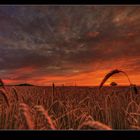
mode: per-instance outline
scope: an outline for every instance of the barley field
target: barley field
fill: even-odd
[[[0,88],[0,129],[24,129],[47,130],[67,130],[96,129],[100,130],[105,129],[105,130],[118,129],[140,129],[140,94],[135,94],[130,86],[126,87],[118,87],[120,86],[112,87],[103,87],[99,91],[98,87],[63,86],[56,86],[54,85],[46,87],[36,86],[4,86]],[[140,88],[137,86],[138,91],[139,93]]]

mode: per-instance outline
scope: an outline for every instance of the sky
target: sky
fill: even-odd
[[[92,86],[99,85],[105,74],[114,69],[119,69],[125,71],[133,84],[140,85],[140,6],[97,6],[93,5],[87,6],[52,6],[46,5],[34,6],[30,5],[20,6],[13,6],[0,6],[0,78],[7,84],[29,83],[36,85],[49,85],[53,82],[57,85],[90,85]],[[127,78],[121,74],[117,74],[108,80],[106,84],[109,84],[114,81],[121,85],[129,85]]]

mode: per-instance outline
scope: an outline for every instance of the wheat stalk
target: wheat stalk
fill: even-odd
[[[130,128],[136,130],[140,130],[140,126],[135,125],[131,125]]]
[[[99,89],[102,88],[103,84],[112,76],[115,74],[119,73],[123,73],[127,78],[131,86],[131,82],[127,74],[123,71],[115,69],[116,70],[113,70],[106,74],[102,81],[101,82],[99,86]]]
[[[4,99],[8,107],[10,106],[8,98],[5,91],[6,90],[0,89],[0,96],[1,94]]]
[[[4,86],[4,83],[1,78],[0,81],[1,86]]]
[[[52,104],[54,100],[55,87],[55,84],[53,82],[52,85]]]
[[[29,106],[28,105],[24,103],[20,103],[19,107],[20,109],[21,114],[25,121],[25,126],[26,124],[27,129],[34,129],[35,128],[35,124],[34,123],[31,115],[29,110]]]
[[[83,123],[77,128],[80,129],[89,129],[102,130],[112,130],[112,128],[98,121],[88,121]]]
[[[48,113],[49,112],[45,110],[43,106],[39,105],[38,105],[34,107],[36,108],[35,109],[43,116],[44,116],[44,117],[47,121],[49,125],[49,127],[53,130],[57,129],[56,128],[54,124],[53,125],[53,120],[51,118]]]
[[[132,84],[130,85],[130,89],[132,93],[133,94],[138,94],[138,90],[136,85]]]
[[[13,91],[15,92],[13,92],[17,101],[19,101],[18,93],[17,92],[15,88],[13,88]]]

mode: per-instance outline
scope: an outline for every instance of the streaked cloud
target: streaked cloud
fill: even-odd
[[[0,73],[0,77],[9,83],[15,83],[27,81],[28,82],[40,84],[48,84],[54,81],[58,83],[68,83],[68,81],[76,81],[80,84],[89,85],[87,84],[95,85],[99,83],[102,76],[108,71],[116,68],[125,70],[136,84],[140,84],[140,74],[138,70],[140,67],[139,58],[140,60],[140,41],[139,37],[140,33],[140,8],[137,6],[0,6]],[[121,83],[126,83],[123,79]],[[136,70],[136,78],[134,73]],[[101,71],[104,74],[100,74]],[[85,81],[86,76],[87,80]]]

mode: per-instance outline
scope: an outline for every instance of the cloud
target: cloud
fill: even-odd
[[[60,76],[61,77],[78,75],[84,73],[99,71],[103,69],[107,70],[115,67],[131,69],[131,71],[138,69],[140,65],[138,59],[140,54],[139,47],[140,43],[139,39],[140,31],[140,8],[136,6],[66,6],[0,6],[0,19],[1,17],[0,26],[0,73],[1,77],[18,80],[30,80],[34,78],[56,76]],[[120,66],[115,65],[116,61],[125,60]],[[134,57],[137,62],[131,61]],[[27,68],[32,67],[32,72]],[[16,73],[18,69],[20,72]],[[108,68],[105,67],[109,64]]]

